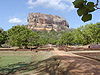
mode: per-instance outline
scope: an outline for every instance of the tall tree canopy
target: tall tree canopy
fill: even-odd
[[[0,29],[0,48],[1,46],[1,45],[5,43],[7,39],[7,35],[5,31],[1,28]]]
[[[98,43],[96,44],[100,43],[100,23],[95,23],[97,24],[89,24],[76,29],[74,32],[74,43],[79,44],[86,45],[87,44],[96,43],[94,44]]]
[[[23,45],[26,49],[28,45],[29,46],[32,45],[30,46],[34,45],[38,45],[38,39],[39,37],[37,32],[33,32],[33,31],[29,29],[24,26],[23,26],[17,25],[19,26],[15,26],[8,30],[8,43],[12,46],[16,46],[23,47]]]

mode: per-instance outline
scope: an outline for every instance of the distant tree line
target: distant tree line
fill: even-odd
[[[100,23],[95,23],[97,24],[88,24],[80,27],[76,29],[69,29],[65,31],[63,31],[57,32],[53,30],[48,32],[49,31],[33,31],[27,28],[25,27],[27,26],[19,25],[15,26],[8,30],[9,31],[5,31],[2,29],[0,29],[0,47],[1,47],[6,44],[7,45],[12,46],[10,47],[16,46],[20,48],[28,48],[30,46],[41,46],[49,44],[58,45],[85,45],[95,43],[95,44],[99,44],[100,42]]]

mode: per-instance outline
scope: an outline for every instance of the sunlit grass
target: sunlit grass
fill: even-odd
[[[0,67],[4,67],[9,65],[18,63],[19,62],[29,63],[30,62],[36,62],[44,60],[48,58],[53,55],[51,52],[45,52],[41,51],[36,53],[37,52],[27,51],[19,51],[13,52],[15,51],[10,51],[6,52],[8,51],[2,51],[4,52],[0,52]]]

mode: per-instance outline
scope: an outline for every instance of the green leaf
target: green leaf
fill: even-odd
[[[82,7],[84,2],[86,1],[83,0],[75,0],[73,3],[76,9],[77,8],[81,8]]]
[[[83,7],[84,8],[80,8],[77,10],[77,14],[80,16],[87,14],[88,14],[87,8]]]
[[[82,20],[83,21],[85,22],[91,20],[92,18],[92,14],[86,14],[88,15],[83,15]]]
[[[89,10],[87,11],[91,12],[95,11],[95,7],[94,9],[95,5],[93,2],[88,2],[86,6],[85,7]]]
[[[77,12],[78,15],[81,16],[83,15],[83,10],[82,9],[78,9]]]
[[[96,10],[95,8],[91,8],[90,7],[89,12],[92,12]]]
[[[87,6],[94,7],[96,5],[92,2],[88,2],[87,5]]]

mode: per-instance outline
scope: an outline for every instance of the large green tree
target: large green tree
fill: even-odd
[[[48,35],[49,38],[48,39],[49,44],[51,44],[56,45],[59,38],[59,33],[53,30],[49,32]]]
[[[0,48],[1,46],[1,45],[5,43],[7,39],[7,35],[5,31],[1,28],[0,29]]]
[[[42,46],[48,44],[48,38],[49,40],[48,36],[48,32],[46,31],[44,31],[40,32],[42,31],[39,32],[39,37],[38,42],[40,46]]]
[[[100,43],[100,23],[95,23],[97,24],[88,24],[76,29],[74,32],[74,36],[73,34],[74,38],[74,43],[79,44],[86,45],[87,44],[96,43]]]
[[[71,30],[70,32],[68,31],[66,32],[64,32],[62,33],[60,38],[58,42],[59,45],[72,45],[73,44],[73,40],[74,38]]]
[[[15,26],[8,30],[8,43],[12,46],[17,46],[21,48],[22,47],[27,48],[28,46],[37,45],[38,45],[38,39],[39,37],[37,32],[33,32],[33,31],[29,29],[24,26],[23,26],[17,25],[19,26]]]
[[[90,38],[86,31],[81,30],[85,28],[83,27],[79,27],[81,28],[77,28],[73,33],[74,39],[74,44],[79,45],[85,45],[90,43]]]
[[[90,43],[100,43],[100,23],[95,23],[97,24],[91,24],[84,26],[84,29],[83,30],[84,34],[88,36],[88,40],[90,40]]]
[[[58,36],[58,32],[57,32],[53,30],[51,31],[47,32],[49,31],[45,31],[39,32],[39,37],[40,35],[39,41],[39,45],[54,44],[54,46],[57,42],[59,37]]]

